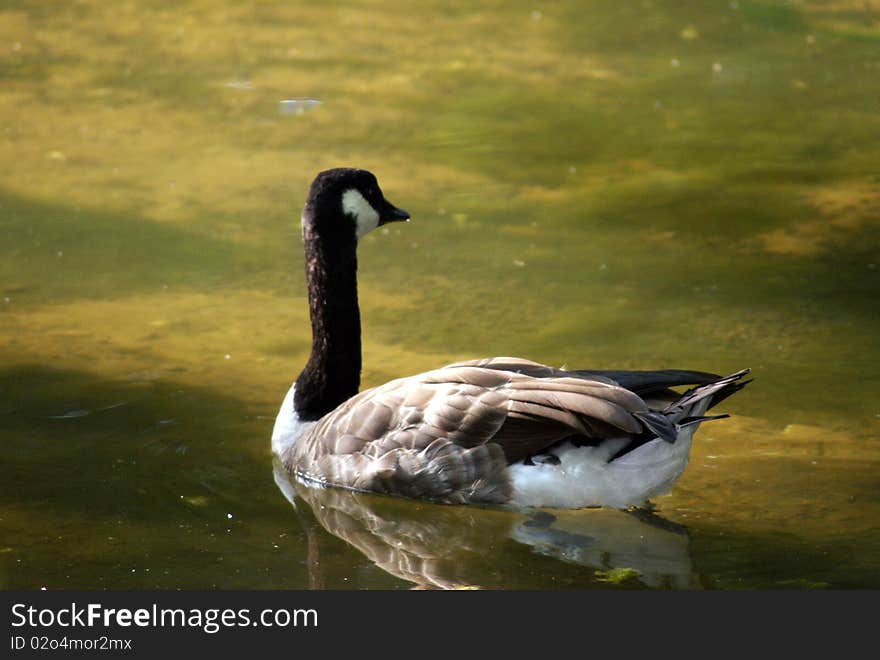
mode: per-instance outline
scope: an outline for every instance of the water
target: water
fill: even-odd
[[[17,1],[0,6],[0,118],[3,164],[0,176],[0,583],[3,588],[408,588],[413,586],[471,588],[859,588],[880,586],[880,352],[878,332],[880,8],[867,2],[750,2],[436,3],[261,3],[255,6],[209,1],[197,3],[79,3],[50,10]],[[309,182],[318,170],[342,164],[374,170],[389,199],[410,211],[413,222],[368,235],[359,250],[365,387],[459,359],[510,354],[570,367],[753,370],[756,382],[722,406],[734,417],[701,428],[687,473],[652,512],[593,511],[516,513],[329,492],[302,492],[273,471],[268,439],[277,405],[308,355],[309,339],[298,217]],[[299,111],[284,112],[288,100],[320,100]]]

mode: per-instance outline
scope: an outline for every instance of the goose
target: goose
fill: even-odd
[[[668,492],[687,466],[693,433],[701,423],[728,415],[707,416],[706,411],[743,387],[748,368],[724,377],[700,371],[672,370],[647,371],[563,370],[522,358],[496,357],[454,363],[359,392],[361,364],[361,330],[357,291],[357,244],[368,232],[387,223],[410,220],[410,214],[388,202],[371,171],[336,167],[319,173],[310,186],[301,219],[312,338],[310,358],[284,398],[272,431],[272,451],[287,471],[307,484],[459,504],[565,508],[606,507],[623,509],[645,505],[651,498]],[[691,386],[684,394],[671,389],[677,386]]]

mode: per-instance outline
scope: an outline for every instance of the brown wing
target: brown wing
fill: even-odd
[[[517,371],[472,363],[462,363],[402,379],[360,393],[318,421],[309,434],[297,443],[290,467],[308,478],[361,490],[385,492],[457,502],[504,502],[511,493],[505,474],[507,465],[573,435],[597,438],[641,433],[644,428],[635,414],[648,411],[645,402],[630,391],[601,380],[555,375],[567,373],[521,360]]]

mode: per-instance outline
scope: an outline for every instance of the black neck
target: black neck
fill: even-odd
[[[338,235],[331,241],[323,240],[310,223],[304,221],[305,265],[312,330],[312,347],[309,361],[297,379],[293,407],[301,420],[317,420],[357,393],[359,388],[361,365],[361,338],[360,317],[357,296],[357,278],[356,242],[353,231],[350,240],[342,240]]]

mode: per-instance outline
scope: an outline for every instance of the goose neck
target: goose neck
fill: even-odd
[[[297,380],[294,407],[301,420],[316,420],[358,392],[361,366],[361,334],[356,275],[357,271],[356,244],[354,240],[332,243],[308,231],[304,231],[305,245],[305,267],[312,332],[312,346],[309,361]]]

